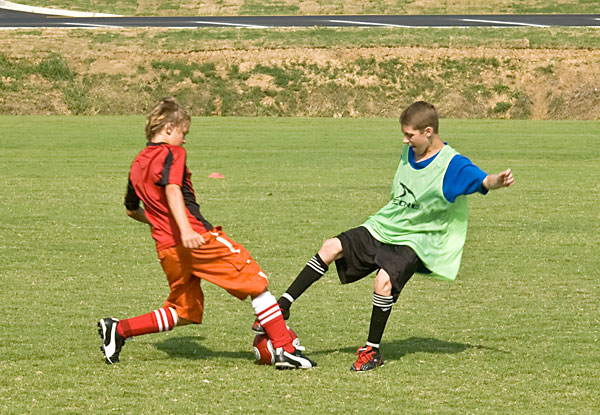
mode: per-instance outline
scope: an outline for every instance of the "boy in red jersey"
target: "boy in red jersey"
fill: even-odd
[[[190,124],[190,117],[174,98],[164,98],[154,107],[146,121],[147,147],[136,156],[131,166],[125,204],[128,216],[140,222],[150,225],[160,261],[171,289],[170,293],[162,308],[140,316],[122,320],[104,318],[98,322],[99,333],[103,341],[101,348],[107,364],[119,362],[119,353],[127,338],[134,336],[170,330],[174,327],[202,323],[204,297],[200,284],[201,279],[214,283],[242,301],[250,295],[257,318],[271,340],[276,352],[275,366],[280,369],[310,368],[317,365],[295,348],[275,298],[268,290],[268,282],[265,274],[243,246],[230,239],[219,227],[214,227],[201,215],[190,178],[191,174],[186,166],[186,152],[183,147]]]

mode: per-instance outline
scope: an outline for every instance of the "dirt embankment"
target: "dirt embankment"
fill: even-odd
[[[417,99],[433,101],[445,117],[479,118],[568,119],[600,119],[600,50],[553,49],[373,47],[355,48],[334,47],[324,48],[253,48],[248,50],[220,44],[212,48],[150,47],[141,35],[134,41],[112,40],[115,35],[107,31],[105,42],[98,42],[99,36],[66,36],[63,31],[42,36],[24,34],[17,41],[0,33],[0,114],[143,114],[155,100],[165,95],[175,95],[198,115],[355,116],[397,116],[399,109]]]

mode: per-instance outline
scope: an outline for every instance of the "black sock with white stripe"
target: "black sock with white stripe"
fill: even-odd
[[[368,338],[366,345],[378,349],[384,332],[387,321],[391,313],[393,302],[393,296],[384,296],[374,293],[373,296],[373,306]]]
[[[289,309],[293,301],[297,298],[316,281],[321,278],[324,273],[328,270],[328,265],[325,264],[318,253],[312,257],[284,294],[279,298],[278,302],[281,308]]]

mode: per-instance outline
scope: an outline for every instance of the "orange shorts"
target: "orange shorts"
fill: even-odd
[[[248,250],[228,237],[218,226],[210,231],[202,235],[206,242],[200,248],[191,250],[179,245],[158,251],[158,256],[168,281],[171,291],[164,305],[175,308],[179,317],[198,323],[202,321],[204,298],[200,283],[202,278],[221,287],[234,296],[242,300],[249,296],[256,297],[267,289],[268,285],[267,277],[251,256]]]

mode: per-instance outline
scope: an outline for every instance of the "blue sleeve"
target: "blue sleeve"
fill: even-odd
[[[458,196],[471,194],[477,192],[485,195],[488,191],[483,185],[483,181],[488,174],[471,162],[467,157],[457,154],[451,160],[446,171],[443,182],[443,193],[445,197],[449,202],[453,203]]]

